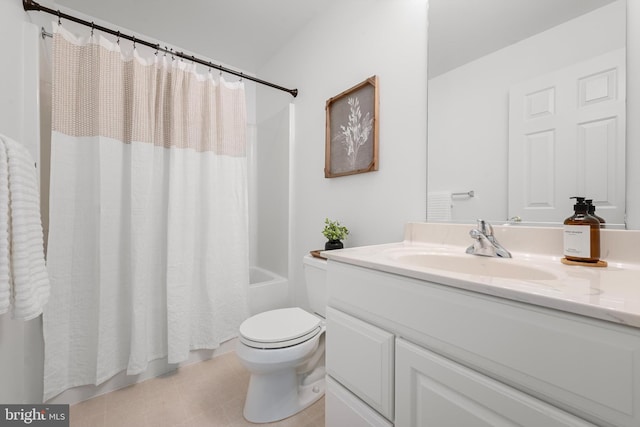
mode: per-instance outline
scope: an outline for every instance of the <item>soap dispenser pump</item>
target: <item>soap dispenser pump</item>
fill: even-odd
[[[600,221],[596,218],[588,213],[589,206],[585,201],[585,197],[571,197],[571,199],[576,199],[577,203],[574,206],[574,214],[565,220],[563,233],[564,237],[564,252],[565,258],[569,261],[584,263],[598,263],[600,255]]]
[[[606,227],[605,226],[606,221],[601,217],[595,214],[595,205],[593,205],[593,200],[591,199],[586,199],[585,202],[587,203],[588,207],[588,213],[592,216],[599,220],[601,229],[602,228]]]

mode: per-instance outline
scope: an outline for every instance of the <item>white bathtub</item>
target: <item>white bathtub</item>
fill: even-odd
[[[278,275],[268,270],[255,266],[250,268],[250,280],[248,292],[248,298],[250,314],[253,315],[261,312],[290,306],[289,288],[288,279]]]

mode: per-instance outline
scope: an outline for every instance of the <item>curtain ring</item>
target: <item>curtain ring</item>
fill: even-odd
[[[191,55],[192,63],[193,64],[195,64],[195,59],[194,55]]]
[[[164,51],[164,57],[168,56],[167,55],[168,49],[166,45],[165,44]]]
[[[156,49],[155,56],[157,56],[159,52],[160,46],[158,43],[156,46]]]
[[[58,20],[58,24],[60,27],[61,23],[61,14],[59,8],[57,11]]]
[[[92,20],[91,25],[91,37],[95,36],[94,35],[94,23]]]
[[[136,40],[135,36],[132,36],[133,40],[133,48],[135,51],[136,47]]]
[[[238,81],[242,82],[243,78],[243,72],[240,72],[240,80]]]
[[[120,40],[120,32],[118,29],[117,34],[117,43],[119,46]]]

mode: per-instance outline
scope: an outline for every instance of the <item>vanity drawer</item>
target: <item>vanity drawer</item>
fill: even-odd
[[[328,307],[326,321],[327,325],[326,334],[326,368],[328,374],[389,420],[393,420],[393,404],[394,340],[394,335],[337,310]]]
[[[433,351],[596,424],[620,427],[636,427],[640,425],[640,331],[634,328],[446,286],[330,261],[328,273],[329,305],[350,313]]]
[[[460,426],[584,427],[595,427],[594,425],[485,376],[427,350],[400,339],[396,341],[396,427]]]
[[[391,423],[349,391],[327,375],[326,382],[325,405],[325,423],[326,427],[394,427]]]

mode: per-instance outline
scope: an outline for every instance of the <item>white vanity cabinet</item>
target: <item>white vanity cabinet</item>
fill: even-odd
[[[586,317],[330,260],[328,266],[329,309],[327,313],[327,371],[332,382],[360,405],[342,405],[341,409],[352,408],[356,417],[359,411],[377,415],[400,427],[427,426],[583,426],[640,427],[640,329]],[[327,427],[342,427],[337,420],[328,399],[327,404]],[[385,405],[391,395],[393,400],[389,409]]]

